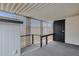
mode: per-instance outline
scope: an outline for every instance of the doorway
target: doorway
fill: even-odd
[[[61,20],[54,21],[54,27],[53,25],[54,30],[54,34],[53,39],[54,41],[65,42],[65,19]]]

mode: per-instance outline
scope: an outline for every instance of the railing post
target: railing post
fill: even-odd
[[[34,35],[32,33],[32,44],[34,44]]]
[[[55,33],[53,33],[52,36],[52,40],[53,42],[55,38],[54,37]]]
[[[42,36],[40,36],[41,40],[40,38],[40,47],[42,47]]]
[[[46,36],[46,46],[48,43],[48,36]]]

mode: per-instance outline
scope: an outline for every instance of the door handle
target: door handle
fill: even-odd
[[[64,31],[65,30],[61,31],[64,32]]]

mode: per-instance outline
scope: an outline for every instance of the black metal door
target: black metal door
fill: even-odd
[[[59,21],[54,21],[54,36],[53,37],[55,41],[65,42],[65,20],[57,20]]]

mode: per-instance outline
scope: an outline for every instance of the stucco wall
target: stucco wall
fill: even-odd
[[[72,17],[66,18],[65,25],[66,29],[65,27],[65,42],[67,43],[79,45],[79,14],[78,16],[74,16]]]

